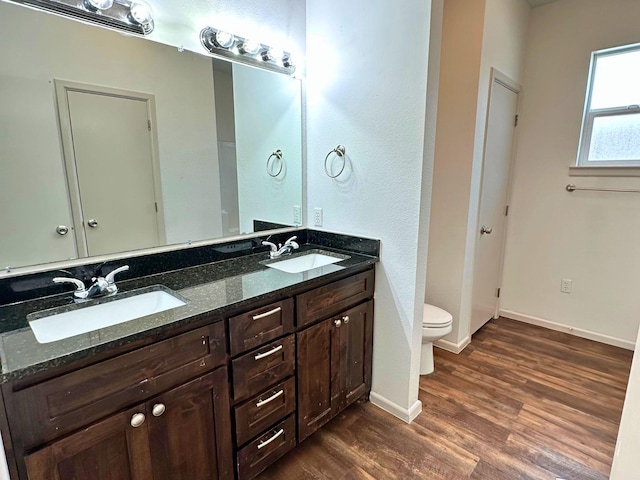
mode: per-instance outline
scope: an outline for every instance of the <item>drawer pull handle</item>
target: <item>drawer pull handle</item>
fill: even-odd
[[[256,407],[261,407],[269,403],[284,394],[284,390],[280,390],[274,394],[270,397],[264,400],[260,400],[256,403]]]
[[[137,413],[132,416],[131,421],[130,423],[132,427],[136,428],[141,426],[145,421],[145,415],[142,413]]]
[[[283,307],[277,307],[269,311],[265,312],[261,314],[255,315],[252,317],[254,321],[257,320],[273,315],[281,311]]]
[[[347,315],[342,318],[342,319],[344,323],[344,324],[348,324],[350,320],[350,317]]]
[[[269,356],[283,349],[283,345],[280,345],[267,352],[255,355],[255,360],[259,360]]]
[[[269,439],[258,444],[257,447],[259,449],[263,449],[261,448],[265,447],[282,435],[284,433],[284,429],[280,429],[278,432]]]
[[[158,403],[153,406],[152,411],[153,416],[158,417],[162,415],[163,415],[166,410],[166,406],[162,403]]]

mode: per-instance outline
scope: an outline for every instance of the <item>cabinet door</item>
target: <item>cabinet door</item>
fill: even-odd
[[[153,480],[208,480],[233,478],[232,438],[230,416],[227,372],[226,368],[220,368],[155,398],[147,402],[147,410],[151,417],[149,423],[149,442],[152,462]]]
[[[328,319],[297,334],[298,353],[297,358],[298,390],[298,429],[299,441],[302,441],[331,419],[337,412],[339,407],[340,343],[339,328],[336,324],[334,319]]]
[[[345,312],[341,317],[342,325],[340,331],[341,360],[340,365],[340,386],[341,408],[348,406],[371,389],[372,350],[373,324],[373,301],[369,301]]]
[[[136,427],[132,426],[134,416],[137,421],[144,419],[144,405],[110,417],[83,430],[57,441],[50,445],[25,457],[28,479],[34,480],[151,480],[151,466],[146,425],[146,420]]]

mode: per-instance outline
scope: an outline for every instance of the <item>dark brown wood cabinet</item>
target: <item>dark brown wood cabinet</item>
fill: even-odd
[[[371,361],[373,318],[373,300],[364,303],[297,333],[298,354],[297,358],[298,398],[298,440],[302,441],[326,423],[348,405],[369,392],[371,383]]]
[[[13,480],[250,480],[339,413],[351,403],[369,393],[371,384],[374,272],[371,268],[330,282],[317,282],[314,289],[299,289],[287,297],[280,295],[232,312],[222,321],[215,317],[206,318],[189,330],[113,354],[64,366],[1,386],[6,417],[0,417]]]
[[[126,411],[109,417],[85,429],[56,441],[49,445],[26,456],[25,461],[29,480],[207,480],[232,478],[232,458],[226,368],[220,368]]]

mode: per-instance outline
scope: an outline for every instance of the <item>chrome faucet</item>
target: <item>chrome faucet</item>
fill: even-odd
[[[297,238],[297,236],[293,236],[286,241],[284,245],[280,244],[277,245],[271,242],[265,241],[262,242],[262,245],[269,246],[271,249],[270,254],[270,258],[274,259],[286,254],[290,254],[293,249],[299,249],[299,244],[295,241]]]
[[[81,280],[75,278],[61,277],[56,277],[51,280],[55,283],[70,283],[76,286],[74,293],[76,301],[87,300],[93,298],[110,295],[117,293],[118,288],[115,282],[115,275],[121,272],[129,270],[129,266],[127,265],[115,269],[104,277],[101,276],[92,278],[92,285],[87,289]]]

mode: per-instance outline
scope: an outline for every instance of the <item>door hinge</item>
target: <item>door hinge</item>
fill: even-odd
[[[518,125],[519,119],[519,115],[516,114],[515,116],[514,127],[517,127]]]
[[[496,297],[499,298],[500,298],[500,294],[501,290],[500,288],[497,288],[496,293]]]
[[[149,120],[147,121],[148,131],[151,131],[151,120]]]
[[[505,216],[508,216],[509,212],[509,205],[507,205],[505,209]]]
[[[155,210],[157,214],[158,211],[158,205],[156,201],[155,203]]]

